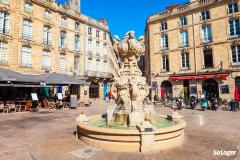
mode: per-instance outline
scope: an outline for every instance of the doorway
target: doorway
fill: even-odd
[[[203,94],[208,98],[215,97],[219,97],[219,89],[217,81],[213,79],[207,79],[203,81],[202,86]]]
[[[89,97],[92,98],[99,98],[99,84],[94,82],[93,81],[90,85],[89,90]]]
[[[162,98],[167,98],[168,99],[172,98],[173,95],[172,90],[172,83],[168,81],[163,81],[161,85],[161,94]]]
[[[190,84],[189,80],[185,80],[183,81],[183,85],[184,99],[187,100],[188,100],[190,96],[189,86]]]

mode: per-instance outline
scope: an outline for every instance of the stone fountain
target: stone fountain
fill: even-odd
[[[149,88],[145,78],[138,67],[137,62],[138,57],[145,53],[144,37],[140,36],[138,40],[135,39],[133,31],[128,31],[122,41],[119,41],[118,35],[114,37],[114,51],[122,61],[122,65],[114,79],[113,85],[111,90],[116,99],[116,105],[110,106],[106,113],[107,114],[88,117],[82,114],[77,119],[78,132],[79,138],[87,144],[94,147],[101,148],[112,151],[123,152],[133,152],[137,151],[146,152],[167,149],[181,145],[184,137],[184,129],[186,125],[185,121],[178,117],[174,117],[170,115],[157,115],[152,104],[147,97],[149,94]]]

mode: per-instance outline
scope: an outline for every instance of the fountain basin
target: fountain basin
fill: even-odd
[[[102,120],[102,115],[98,115],[89,117],[89,122],[79,122],[77,126],[78,128],[78,134],[80,139],[88,145],[110,151],[117,152],[135,152],[142,151],[141,148],[142,143],[141,138],[142,134],[136,127],[128,128],[123,128],[125,127],[119,129],[119,127],[113,128],[106,126],[101,126]],[[162,125],[156,126],[156,130],[154,132],[154,141],[152,145],[144,149],[144,152],[156,151],[168,149],[179,146],[182,144],[184,137],[184,130],[186,123],[184,120],[180,119],[175,120],[168,123],[163,119],[162,120],[165,124],[165,121],[167,125]],[[93,123],[98,122],[100,123]]]

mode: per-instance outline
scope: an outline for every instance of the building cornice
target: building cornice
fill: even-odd
[[[64,15],[73,19],[77,21],[79,21],[95,28],[102,30],[106,32],[109,32],[109,27],[103,23],[98,21],[83,14],[79,13],[77,13],[73,11],[66,6],[65,5],[61,5],[57,3],[53,0],[30,0],[34,3],[42,6],[51,10],[55,12],[57,12],[61,15]]]
[[[158,13],[148,17],[147,22],[147,24],[156,23],[154,22],[159,21],[172,18],[176,16],[182,15],[197,11],[198,10],[206,9],[206,7],[208,8],[217,5],[228,2],[228,1],[231,2],[231,0],[195,0],[197,1],[190,2],[184,5],[174,8],[171,10],[167,10],[163,12]]]

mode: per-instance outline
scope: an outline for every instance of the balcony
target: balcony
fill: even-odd
[[[95,71],[85,70],[85,75],[91,77],[95,77],[96,76],[96,72]]]
[[[28,14],[32,14],[33,13],[33,9],[28,8],[24,8],[24,12]]]
[[[240,38],[240,35],[236,34],[229,34],[229,39],[235,39]]]
[[[45,13],[44,18],[45,19],[49,21],[53,20],[52,19],[52,16],[50,15],[46,15]]]
[[[202,44],[208,44],[212,42],[212,37],[208,38],[203,38],[202,40]]]
[[[7,65],[8,63],[8,61],[4,60],[0,60],[0,65]]]
[[[181,46],[179,47],[184,48],[189,46],[189,44],[187,43],[183,43],[179,45]]]
[[[164,46],[161,46],[161,51],[165,51],[168,50],[168,47]]]
[[[0,28],[0,34],[7,35],[9,35],[9,29],[2,28],[1,30]]]
[[[43,44],[46,45],[52,46],[50,45],[52,45],[52,41],[48,40],[47,42],[47,40],[43,40]]]
[[[0,0],[0,4],[8,6],[10,5],[10,0]]]
[[[32,36],[30,35],[23,35],[23,39],[26,40],[31,41],[32,40]]]

